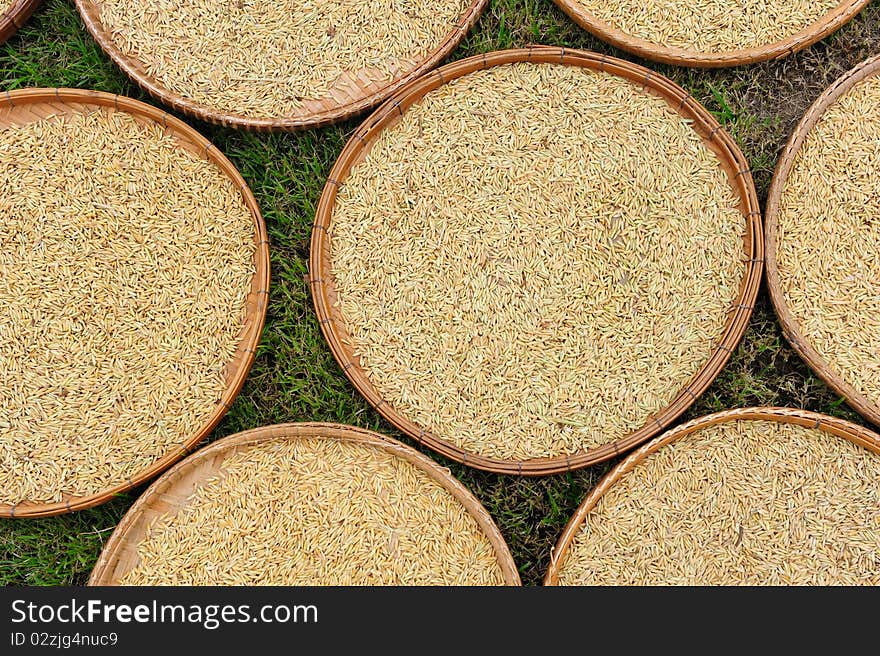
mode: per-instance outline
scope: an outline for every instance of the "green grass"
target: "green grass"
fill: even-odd
[[[306,275],[311,225],[326,176],[358,120],[323,129],[293,134],[251,134],[200,123],[182,117],[214,141],[241,171],[260,203],[269,230],[272,256],[272,288],[264,336],[248,380],[232,408],[211,439],[261,425],[289,421],[335,421],[380,430],[416,447],[372,410],[346,379],[326,346],[314,315]],[[647,65],[681,84],[721,120],[749,158],[763,203],[777,157],[794,125],[824,88],[852,66],[880,50],[880,2],[874,2],[840,32],[809,49],[781,61],[731,69],[705,71],[650,64],[604,44],[577,27],[549,0],[493,0],[477,25],[449,60],[492,50],[540,43],[599,51]],[[526,585],[540,585],[556,540],[581,500],[615,461],[567,474],[540,478],[500,476],[474,470],[425,451],[445,466],[476,494],[497,522],[510,547]],[[725,369],[682,419],[728,408],[763,404],[804,407],[864,423],[804,365],[783,337],[766,293],[762,288],[750,328]],[[0,84],[4,90],[28,86],[93,88],[132,96],[156,105],[118,70],[87,33],[71,0],[46,0],[16,36],[0,47]],[[45,520],[15,520],[0,522],[0,583],[7,585],[84,584],[106,538],[143,488],[94,509]]]

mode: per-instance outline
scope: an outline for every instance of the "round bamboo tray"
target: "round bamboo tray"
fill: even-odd
[[[190,497],[200,484],[219,473],[225,460],[236,452],[272,442],[311,439],[342,442],[374,448],[415,466],[452,495],[476,522],[491,544],[506,585],[521,585],[519,574],[505,541],[490,515],[475,497],[450,472],[419,452],[387,436],[355,427],[326,423],[292,423],[258,428],[221,439],[191,455],[157,479],[127,512],[107,542],[91,574],[88,586],[116,585],[139,561],[137,550],[147,527],[159,517],[176,513],[186,506]]]
[[[93,90],[30,88],[6,92],[0,96],[0,129],[15,125],[23,125],[51,116],[89,112],[100,108],[125,113],[144,125],[158,125],[177,139],[181,148],[213,163],[239,188],[245,203],[253,217],[255,250],[254,273],[237,351],[225,370],[227,386],[216,404],[216,408],[200,429],[191,435],[182,436],[178,446],[146,469],[99,493],[87,496],[67,498],[57,503],[38,503],[24,502],[14,505],[0,505],[0,517],[42,517],[61,514],[97,506],[149,480],[187,454],[213,431],[226,413],[243,385],[253,362],[265,320],[270,276],[267,232],[258,204],[243,178],[232,163],[209,141],[182,121],[152,106],[130,98]]]
[[[710,53],[664,46],[633,36],[601,20],[585,9],[578,0],[553,0],[557,5],[579,25],[599,38],[623,50],[647,59],[671,65],[706,68],[714,68],[738,66],[774,59],[781,59],[810,46],[835,32],[855,17],[871,0],[845,0],[810,26],[780,41],[762,46],[724,52]]]
[[[534,476],[554,474],[581,468],[612,458],[641,443],[668,427],[710,385],[738,344],[747,326],[758,290],[763,268],[763,241],[761,214],[748,163],[736,144],[712,115],[685,91],[667,79],[643,67],[604,55],[561,48],[538,46],[526,49],[494,52],[451,63],[423,76],[402,89],[378,109],[353,133],[332,170],[319,202],[311,240],[310,281],[316,311],[322,331],[343,371],[368,402],[390,422],[419,443],[449,458],[476,468],[497,473]],[[726,326],[711,356],[668,406],[653,416],[640,428],[621,439],[584,452],[559,457],[506,460],[469,452],[430,433],[389,404],[369,379],[352,347],[343,316],[336,306],[337,294],[333,278],[328,233],[338,189],[354,165],[361,161],[385,129],[396,124],[405,111],[427,94],[450,81],[475,71],[513,62],[558,63],[601,71],[620,76],[667,100],[671,107],[688,119],[703,141],[717,156],[741,202],[740,208],[746,227],[743,248],[745,271],[738,297],[730,310]]]
[[[327,97],[303,101],[301,110],[292,115],[276,118],[257,117],[228,111],[197,102],[171,90],[159,80],[148,73],[143,61],[125,54],[101,20],[101,0],[76,0],[76,4],[87,28],[108,56],[129,76],[154,97],[175,110],[201,120],[225,126],[260,131],[293,131],[329,125],[355,116],[377,105],[406,83],[434,67],[453,51],[476,22],[489,0],[473,0],[444,39],[417,62],[403,61],[397,63],[398,69],[390,81],[380,72],[370,70],[347,72],[337,81]]]
[[[880,436],[859,425],[837,418],[805,410],[775,407],[756,407],[724,411],[695,419],[678,426],[639,448],[614,467],[585,498],[565,528],[552,552],[551,561],[543,584],[549,586],[558,585],[564,559],[589,516],[606,493],[625,477],[639,467],[649,456],[694,433],[715,425],[741,421],[763,421],[794,425],[822,432],[847,440],[880,456]],[[734,527],[734,541],[743,542],[743,532],[741,524],[738,533]],[[688,469],[680,465],[675,472],[681,477],[687,477]]]
[[[11,6],[4,12],[0,16],[0,43],[7,41],[25,22],[39,5],[42,0],[13,0]]]
[[[837,367],[822,356],[804,335],[801,327],[788,305],[783,291],[778,263],[779,217],[782,194],[792,168],[800,150],[811,131],[818,123],[827,109],[861,82],[871,77],[880,76],[880,55],[865,61],[840,78],[822,94],[806,113],[790,138],[778,162],[768,196],[766,212],[765,238],[767,246],[767,284],[773,305],[787,340],[818,376],[848,402],[850,406],[874,424],[880,425],[880,404],[869,399],[842,376]]]

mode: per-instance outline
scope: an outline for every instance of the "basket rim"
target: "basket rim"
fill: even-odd
[[[660,63],[685,67],[716,68],[746,65],[789,56],[812,45],[833,33],[855,17],[872,0],[842,0],[838,5],[816,21],[802,30],[784,39],[768,44],[726,52],[710,53],[660,45],[634,36],[601,20],[585,9],[578,0],[553,0],[573,21],[592,34],[616,47],[635,55]]]
[[[473,27],[487,6],[488,0],[471,0],[470,4],[459,17],[460,23],[451,29],[444,40],[433,50],[428,53],[417,66],[404,75],[397,77],[377,91],[324,111],[296,117],[254,117],[218,109],[193,101],[169,89],[158,80],[139,69],[139,59],[129,57],[115,44],[109,31],[105,29],[100,19],[99,0],[74,0],[87,29],[103,50],[126,75],[157,100],[177,111],[196,119],[227,127],[256,131],[296,131],[327,126],[356,116],[376,106],[400,88],[426,71],[431,70],[455,49]]]
[[[101,91],[84,89],[32,87],[4,92],[0,97],[0,110],[35,103],[50,103],[55,106],[72,105],[72,111],[81,111],[75,106],[91,106],[120,111],[160,126],[180,140],[199,147],[205,158],[217,166],[238,188],[251,214],[254,226],[254,237],[257,247],[254,255],[255,269],[248,298],[248,307],[253,303],[254,309],[246,314],[243,324],[244,332],[239,341],[234,370],[227,374],[228,380],[227,386],[217,403],[215,410],[202,427],[148,467],[114,486],[90,495],[68,498],[60,502],[42,503],[23,501],[16,504],[0,504],[0,517],[19,518],[47,517],[95,507],[146,482],[189,453],[216,428],[227,412],[244,384],[254,360],[265,322],[268,300],[270,277],[269,243],[266,225],[255,197],[238,170],[224,154],[196,130],[177,118],[149,104],[127,97]]]
[[[769,421],[796,425],[826,432],[848,440],[873,452],[880,455],[880,435],[859,424],[818,412],[787,407],[771,406],[755,406],[721,411],[693,419],[670,430],[647,443],[631,453],[603,476],[599,482],[585,497],[567,524],[552,550],[550,564],[543,580],[545,586],[557,586],[561,561],[591,511],[606,492],[623,477],[649,456],[664,447],[695,432],[714,425],[743,420],[756,421]]]
[[[477,522],[482,532],[491,542],[497,561],[503,572],[505,585],[521,585],[519,573],[505,540],[493,518],[473,493],[446,468],[408,445],[375,431],[353,426],[329,422],[298,422],[263,426],[243,431],[220,439],[188,456],[155,480],[128,510],[105,544],[88,580],[87,586],[111,585],[108,579],[112,575],[118,553],[127,543],[127,535],[141,519],[141,510],[148,506],[153,499],[173,487],[178,476],[210,458],[220,458],[240,447],[248,447],[278,440],[315,439],[339,440],[378,448],[419,468],[454,497]]]
[[[8,9],[4,12],[0,13],[0,44],[4,43],[19,30],[40,4],[42,0],[14,0]]]
[[[837,393],[857,412],[874,424],[880,426],[880,402],[873,402],[847,382],[837,370],[821,355],[804,335],[799,323],[789,308],[783,292],[777,257],[778,230],[780,206],[784,188],[796,158],[808,136],[830,106],[860,83],[868,78],[880,76],[880,55],[876,55],[862,62],[840,77],[822,93],[805,114],[790,137],[776,167],[766,203],[765,239],[766,247],[766,273],[767,285],[773,306],[787,340],[815,374]]]
[[[549,46],[534,46],[529,48],[496,51],[453,62],[424,75],[400,90],[363,122],[350,138],[331,171],[319,201],[312,233],[309,266],[309,282],[320,327],[338,364],[354,386],[380,414],[418,443],[460,463],[494,473],[535,476],[563,473],[595,464],[614,457],[668,428],[709,386],[727,362],[746,331],[757,296],[763,271],[763,236],[760,208],[748,162],[736,143],[711,114],[686,91],[671,81],[655,72],[631,62],[592,52]],[[733,304],[721,338],[704,364],[665,409],[648,418],[643,427],[616,441],[576,454],[514,461],[470,453],[431,434],[396,411],[374,389],[340,334],[343,329],[333,318],[331,297],[333,288],[329,259],[324,253],[337,190],[353,163],[387,125],[397,120],[408,106],[418,101],[428,92],[460,76],[494,66],[516,62],[555,63],[584,67],[622,76],[666,98],[670,105],[702,126],[704,143],[711,144],[721,163],[730,170],[731,185],[738,193],[743,205],[745,268],[738,297]]]

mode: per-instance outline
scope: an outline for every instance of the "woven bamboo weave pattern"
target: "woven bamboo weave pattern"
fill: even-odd
[[[12,36],[25,22],[40,4],[41,0],[0,0],[0,43],[4,42]]]

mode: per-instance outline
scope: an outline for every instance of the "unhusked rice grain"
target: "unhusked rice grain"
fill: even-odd
[[[124,112],[95,111],[46,118],[0,130],[0,503],[53,502],[95,494],[120,485],[189,441],[215,411],[227,386],[225,369],[232,361],[239,342],[254,269],[255,221],[238,188],[217,165],[180,148],[180,142],[157,125],[144,126]]]
[[[333,100],[341,96],[336,89],[337,81],[346,75],[386,83],[412,72],[428,54],[440,46],[458,28],[471,3],[464,0],[433,0],[429,3],[411,3],[398,0],[238,0],[231,2],[224,0],[95,0],[103,23],[113,42],[126,56],[141,62],[144,71],[171,91],[210,108],[257,118],[283,118],[296,114],[307,100]]]
[[[575,66],[516,63],[470,73],[430,92],[376,139],[367,156],[341,181],[329,226],[330,268],[343,324],[355,356],[382,398],[396,411],[442,440],[483,456],[514,460],[571,454],[621,439],[668,405],[709,358],[721,338],[744,277],[744,219],[737,194],[719,160],[690,125],[661,98],[620,77]]]
[[[374,446],[338,440],[304,438],[253,445],[225,458],[219,474],[201,483],[179,511],[156,518],[137,548],[138,564],[120,579],[121,585],[502,585],[504,576],[489,538],[459,500],[414,464]]]
[[[765,46],[787,40],[816,23],[833,9],[841,5],[841,0],[708,0],[610,0],[576,0],[584,11],[628,35],[662,46],[710,54],[723,53]]]
[[[874,76],[858,84],[827,108],[798,151],[782,190],[777,220],[776,245],[777,269],[785,303],[804,338],[836,373],[876,406],[880,406],[880,110],[880,76]]]
[[[657,450],[610,487],[598,501],[559,563],[559,584],[570,585],[880,585],[880,456],[845,439],[820,430],[774,421],[739,420],[703,428]]]

